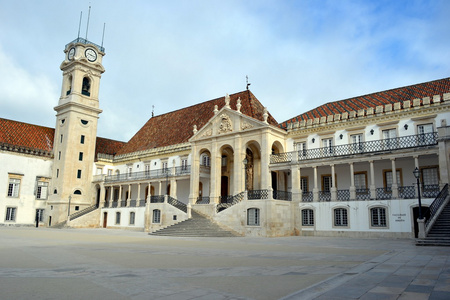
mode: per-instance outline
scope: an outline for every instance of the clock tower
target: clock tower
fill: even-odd
[[[56,224],[68,219],[68,215],[95,204],[95,194],[92,184],[98,119],[101,112],[99,108],[99,89],[101,74],[105,71],[102,64],[102,59],[105,54],[104,48],[82,38],[78,38],[66,45],[64,52],[65,58],[60,67],[63,73],[63,78],[61,94],[58,104],[54,109],[56,113],[56,121],[53,151],[54,151],[54,160],[52,174],[52,183],[48,202],[49,208],[49,223]]]

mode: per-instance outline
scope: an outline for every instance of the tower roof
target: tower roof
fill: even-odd
[[[225,96],[204,102],[178,110],[150,118],[147,122],[129,141],[117,154],[124,154],[156,148],[185,143],[193,136],[193,127],[195,124],[199,130],[214,116],[214,106],[217,105],[219,110],[225,105]],[[260,121],[263,121],[264,106],[259,101],[249,90],[230,95],[230,107],[235,110],[238,98],[241,100],[241,107],[240,111],[244,114]],[[277,121],[269,114],[268,123],[278,127]]]

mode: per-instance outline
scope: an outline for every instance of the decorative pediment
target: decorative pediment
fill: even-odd
[[[227,133],[233,131],[232,124],[232,122],[229,116],[228,115],[223,113],[219,116],[220,120],[217,131],[219,135],[220,134]]]

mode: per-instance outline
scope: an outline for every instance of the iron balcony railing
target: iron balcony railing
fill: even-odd
[[[277,200],[292,201],[292,193],[287,191],[282,191],[274,190],[273,193],[273,199]]]
[[[242,192],[238,194],[230,197],[231,198],[225,198],[225,201],[229,201],[227,202],[223,202],[217,205],[216,210],[218,213],[240,202],[244,199],[244,192]]]
[[[198,197],[196,201],[196,204],[210,204],[210,197],[208,197],[200,196],[202,197]]]
[[[382,152],[402,149],[422,147],[437,145],[438,134],[435,131],[434,133],[430,133],[415,135],[394,138],[372,141],[333,146],[289,152],[276,154],[272,154],[270,158],[270,164],[289,163],[296,160],[300,161],[332,157],[360,154]]]
[[[247,193],[248,200],[258,200],[269,199],[269,190],[248,190]]]
[[[139,180],[154,179],[170,177],[178,176],[189,175],[191,171],[191,166],[180,166],[173,168],[167,168],[152,170],[145,171],[135,172],[120,174],[105,176],[105,183],[118,182],[130,181]]]

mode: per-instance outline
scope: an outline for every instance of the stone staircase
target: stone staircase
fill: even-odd
[[[196,212],[192,210],[191,215],[192,217],[189,219],[168,227],[164,228],[149,234],[149,235],[164,236],[191,237],[235,237],[239,236],[237,233],[224,229],[209,219]]]
[[[427,246],[450,246],[450,201],[446,206],[441,213],[425,239],[419,239],[416,241],[416,245]]]

